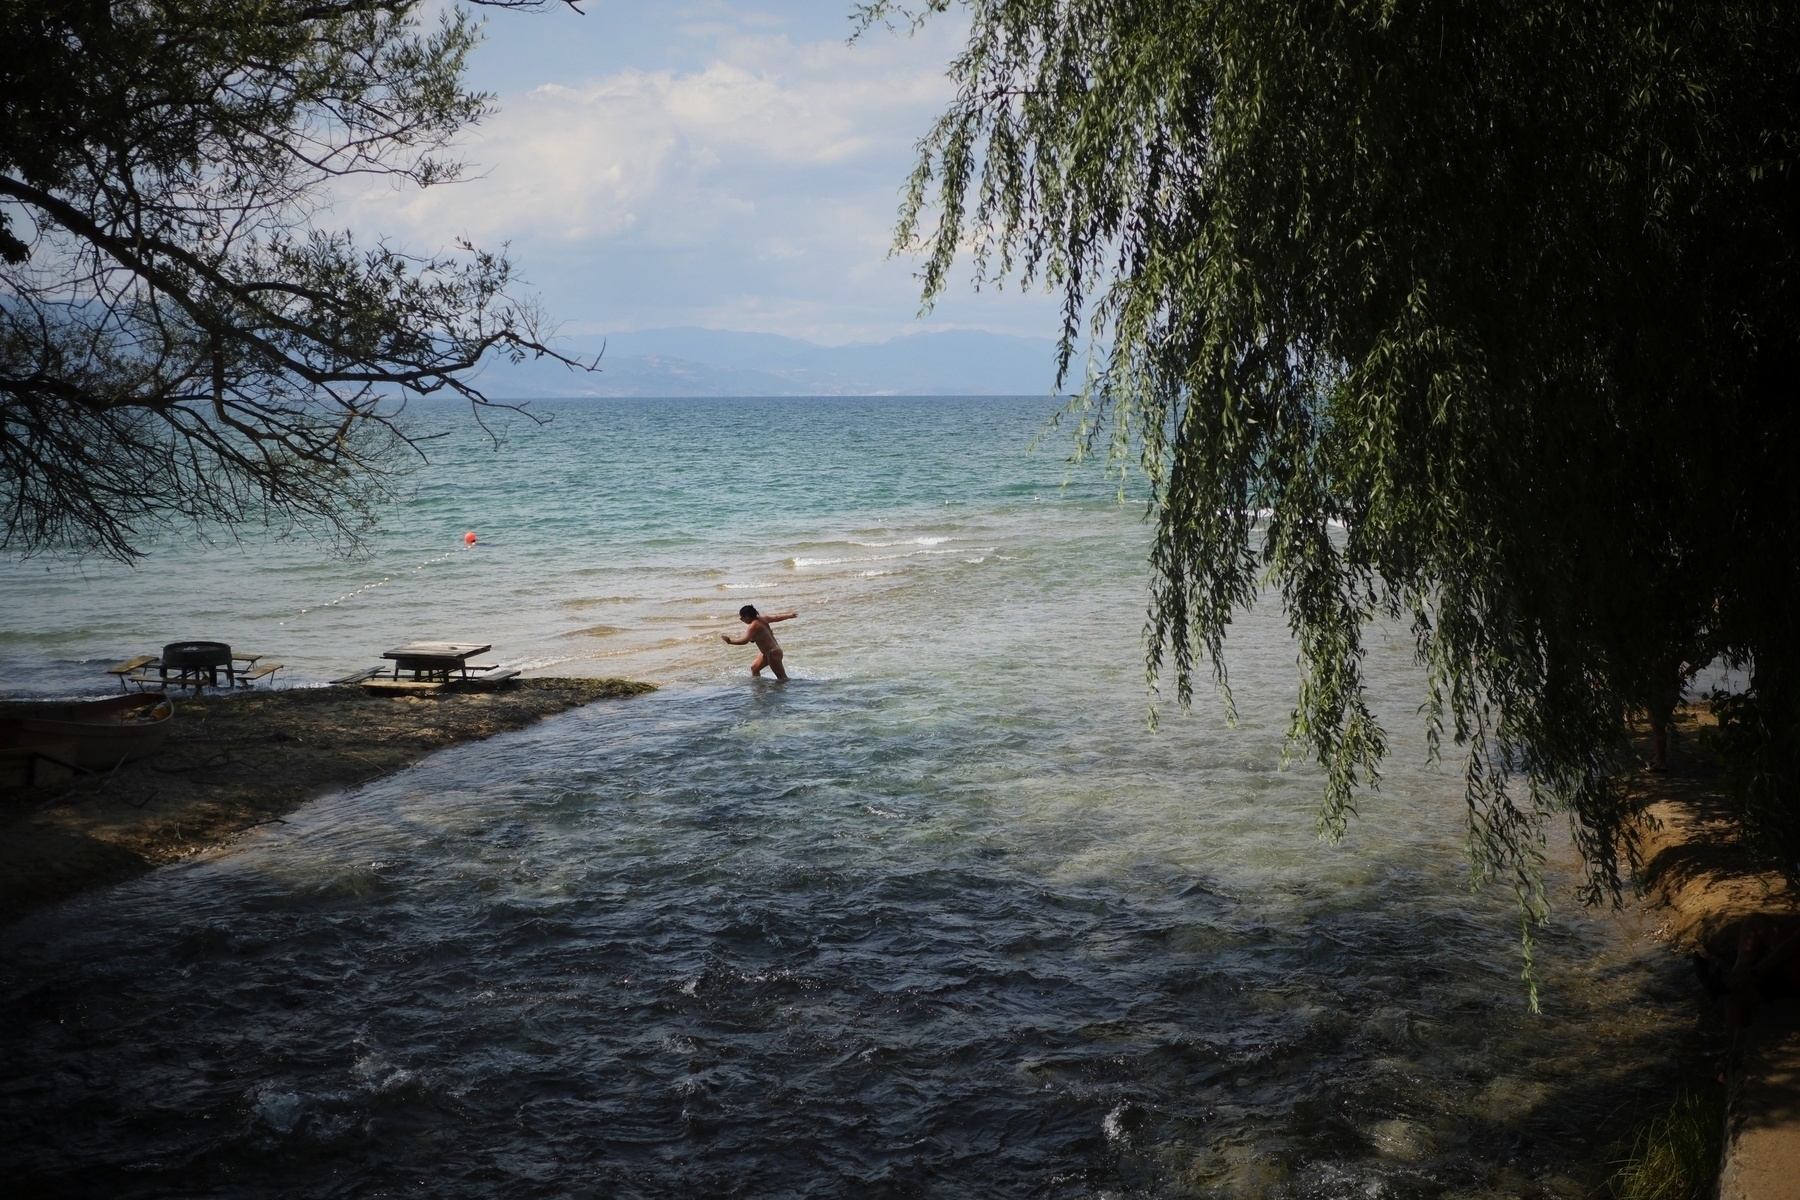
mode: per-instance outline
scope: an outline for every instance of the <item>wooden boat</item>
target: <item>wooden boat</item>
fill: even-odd
[[[26,751],[66,767],[84,771],[104,771],[157,752],[169,734],[174,711],[173,701],[161,693],[152,692],[118,696],[103,700],[47,707],[27,714],[0,717],[0,750]]]

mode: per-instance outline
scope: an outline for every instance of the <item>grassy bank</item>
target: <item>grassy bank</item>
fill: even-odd
[[[1718,1179],[1724,1126],[1723,1096],[1711,1089],[1683,1092],[1669,1108],[1654,1115],[1636,1130],[1629,1154],[1609,1183],[1612,1200],[1704,1200],[1713,1195]]]
[[[10,920],[91,887],[114,882],[228,840],[250,828],[277,819],[322,793],[366,783],[411,765],[436,749],[490,736],[593,701],[635,695],[653,688],[630,680],[524,679],[505,691],[396,697],[372,696],[355,687],[254,691],[177,700],[170,737],[158,754],[103,776],[87,776],[61,788],[0,790],[0,921]]]

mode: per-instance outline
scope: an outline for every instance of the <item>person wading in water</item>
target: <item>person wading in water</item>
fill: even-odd
[[[731,645],[746,645],[754,642],[761,652],[751,666],[752,675],[759,677],[764,667],[769,666],[777,680],[786,681],[788,677],[783,666],[783,653],[770,627],[772,623],[793,619],[798,615],[797,611],[781,614],[761,615],[753,605],[745,605],[739,611],[740,620],[748,626],[744,636],[735,639],[727,635],[721,634],[722,640]]]

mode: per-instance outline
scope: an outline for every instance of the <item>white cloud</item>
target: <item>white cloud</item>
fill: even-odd
[[[358,225],[403,225],[440,243],[463,233],[480,239],[606,239],[633,233],[688,240],[734,217],[760,212],[762,197],[785,190],[772,175],[890,156],[897,141],[903,146],[948,96],[939,64],[888,46],[825,44],[794,46],[784,37],[735,38],[722,47],[728,55],[695,72],[626,70],[576,86],[547,83],[522,96],[502,97],[502,111],[466,138],[461,152],[478,176],[458,184],[397,195],[384,185],[350,198],[347,207]]]
[[[510,241],[514,258],[570,333],[691,323],[782,332],[831,340],[887,335],[910,328],[919,298],[912,263],[887,258],[901,185],[911,168],[915,142],[951,97],[944,67],[958,46],[961,26],[946,19],[912,39],[876,33],[850,46],[839,40],[795,41],[762,28],[751,13],[708,29],[705,50],[683,41],[687,67],[632,60],[594,78],[549,80],[501,90],[498,114],[466,136],[459,151],[477,177],[420,192],[377,187],[339,197],[338,215],[360,230],[385,233],[419,250],[441,250],[462,236],[488,247]],[[974,309],[1000,317],[958,321],[1043,333],[1046,304],[986,294]],[[516,40],[525,26],[507,26],[513,64],[532,61]],[[554,38],[559,26],[538,20],[528,32]]]

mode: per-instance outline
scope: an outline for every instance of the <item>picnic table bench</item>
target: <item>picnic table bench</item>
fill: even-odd
[[[488,644],[442,642],[414,642],[384,652],[381,657],[393,664],[392,668],[376,667],[335,680],[337,684],[362,686],[366,691],[395,694],[433,692],[446,688],[488,690],[507,683],[521,673],[515,669],[500,669],[498,664],[473,664],[469,659],[492,649]],[[410,674],[410,679],[402,679],[403,672]]]
[[[127,685],[136,684],[141,692],[154,685],[159,691],[172,684],[180,688],[219,687],[219,673],[224,672],[227,687],[248,686],[283,669],[283,663],[264,661],[263,655],[232,652],[226,646],[218,661],[202,665],[181,662],[169,663],[154,655],[140,655],[107,668],[107,673],[119,678],[122,690],[129,690]]]
[[[490,644],[438,642],[415,642],[384,652],[381,657],[394,662],[393,677],[398,680],[402,671],[410,671],[414,680],[447,682],[455,674],[468,679],[470,671],[490,671],[494,665],[471,665],[467,660],[492,649]]]

